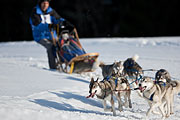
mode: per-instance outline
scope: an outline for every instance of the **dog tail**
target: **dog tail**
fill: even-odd
[[[103,63],[105,62],[99,61],[98,64],[98,66],[102,68],[105,64]]]
[[[135,61],[137,61],[139,59],[139,55],[136,54],[131,58]]]
[[[98,60],[96,60],[93,64],[92,69],[93,71],[97,69],[99,66],[100,68],[101,63],[102,64],[104,63]]]
[[[173,87],[174,94],[179,94],[180,92],[180,81],[179,80],[175,80],[176,86],[177,87]]]

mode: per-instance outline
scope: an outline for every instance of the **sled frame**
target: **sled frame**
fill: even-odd
[[[51,26],[50,25],[50,30],[53,42],[54,47],[55,45],[56,51],[56,58],[57,56],[56,62],[57,66],[60,66],[57,69],[60,71],[62,71],[66,73],[72,74],[74,69],[74,65],[76,62],[80,62],[86,60],[94,59],[96,61],[99,55],[99,53],[88,53],[72,58],[70,62],[66,62],[68,61],[60,55],[60,49],[58,48],[62,48],[61,47],[59,40],[60,35],[59,37],[58,35],[55,39],[52,29],[56,30],[57,34],[59,33],[59,29],[57,28],[59,28],[58,23],[54,28]],[[73,35],[75,38],[76,40],[77,38],[77,43],[81,49],[82,47],[82,45],[81,45],[77,31],[77,30],[75,27],[73,31],[74,32]],[[67,68],[70,67],[70,69],[68,72]],[[64,61],[63,63],[61,60],[62,58]],[[90,69],[89,73],[91,71]],[[84,71],[87,72],[89,71]]]

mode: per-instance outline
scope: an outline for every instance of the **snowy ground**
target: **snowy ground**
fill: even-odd
[[[0,43],[0,120],[50,120],[48,119],[56,120],[120,120],[137,120],[145,118],[145,114],[148,108],[147,102],[141,98],[133,90],[132,95],[132,99],[133,109],[125,108],[123,112],[116,111],[118,116],[114,117],[111,112],[104,112],[101,101],[96,98],[87,99],[84,97],[88,95],[90,77],[102,77],[100,68],[92,73],[87,73],[79,75],[75,73],[71,75],[48,70],[47,58],[45,49],[41,46],[32,41],[33,42],[14,42]],[[157,69],[164,68],[168,70],[173,78],[176,79],[180,78],[180,37],[156,37],[154,38],[119,38],[109,39],[105,38],[99,39],[81,39],[81,42],[87,52],[96,52],[100,53],[99,60],[109,64],[113,63],[114,61],[125,60],[137,53],[140,57],[138,62],[145,70],[150,68]],[[180,96],[176,95],[174,108],[175,112],[168,120],[178,120],[180,117]],[[161,117],[156,115],[151,115],[150,120],[158,119]],[[155,72],[146,72],[146,75],[154,77]],[[117,107],[117,101],[116,103],[116,109]]]

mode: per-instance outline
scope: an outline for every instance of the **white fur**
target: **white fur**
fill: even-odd
[[[163,92],[162,90],[158,84],[153,84],[153,81],[149,79],[146,79],[140,83],[142,87],[146,86],[146,90],[143,91],[143,98],[144,96],[145,100],[147,100],[150,107],[146,114],[147,118],[149,115],[149,114],[155,110],[155,108],[159,108],[160,111],[162,115],[162,119],[166,118],[164,117],[169,117],[172,113],[173,115],[173,106],[174,100],[173,102],[174,93],[176,93],[180,92],[180,83],[179,81],[175,81],[178,83],[176,87],[173,87],[173,90],[172,87],[172,86],[165,88],[165,89]],[[153,101],[149,100],[149,99],[153,92],[154,93],[155,93],[153,97]]]
[[[139,55],[136,54],[131,58],[135,61],[137,61],[139,59]]]
[[[127,88],[127,84],[126,83],[122,83],[121,85],[123,89],[126,89]]]
[[[98,67],[99,69],[99,66],[101,62],[98,60],[96,60],[93,64],[92,71],[95,71]]]

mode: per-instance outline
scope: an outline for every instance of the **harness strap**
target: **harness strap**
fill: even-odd
[[[154,81],[155,84],[161,85],[165,87],[166,85],[166,83],[161,81]]]
[[[131,82],[129,85],[133,84],[133,83],[138,81],[138,82],[143,78],[141,74],[140,77],[137,79]]]
[[[103,79],[103,81],[106,80],[109,82],[110,82],[109,79],[111,78],[115,79],[115,86],[117,86],[118,78],[116,77],[111,76],[107,76],[107,77]]]
[[[149,100],[153,101],[153,97],[155,93],[155,92],[150,96]]]

